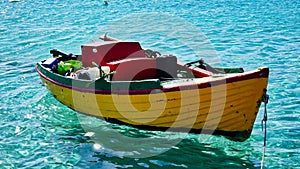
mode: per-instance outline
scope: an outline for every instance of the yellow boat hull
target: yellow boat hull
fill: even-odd
[[[108,121],[131,125],[137,127],[157,130],[180,131],[201,133],[218,134],[225,135],[234,137],[239,136],[242,138],[234,138],[242,141],[250,136],[262,100],[268,81],[268,77],[261,77],[253,78],[237,81],[217,83],[204,88],[194,87],[188,89],[164,91],[155,89],[151,92],[147,94],[113,93],[102,93],[78,90],[58,84],[42,75],[41,78],[42,82],[49,90],[54,97],[65,105],[79,112],[89,115],[102,118]],[[214,77],[200,79],[209,81],[214,79]],[[172,84],[164,88],[171,88]]]

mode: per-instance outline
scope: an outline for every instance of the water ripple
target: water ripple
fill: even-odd
[[[99,34],[107,32],[111,35],[124,40],[140,41],[143,46],[167,53],[173,53],[182,60],[189,61],[206,55],[195,52],[205,46],[204,39],[194,36],[201,30],[211,46],[205,50],[216,49],[216,54],[222,58],[216,61],[208,57],[204,58],[213,63],[229,67],[243,67],[248,70],[263,66],[270,66],[270,75],[268,92],[270,96],[268,126],[268,138],[265,162],[267,168],[298,168],[300,154],[299,136],[300,74],[300,44],[299,5],[298,1],[270,0],[254,1],[246,0],[238,1],[218,0],[200,2],[189,0],[172,2],[164,0],[160,1],[110,1],[110,5],[104,5],[102,1],[90,1],[86,0],[69,2],[51,1],[37,1],[29,0],[12,3],[2,0],[0,4],[0,92],[0,168],[46,168],[50,166],[60,168],[157,168],[161,167],[182,168],[260,168],[261,151],[263,138],[260,123],[263,111],[260,111],[250,139],[242,143],[231,142],[222,137],[212,137],[204,142],[199,142],[198,135],[189,134],[184,140],[163,154],[147,158],[127,158],[128,155],[140,152],[133,152],[118,151],[94,143],[82,128],[76,113],[55,100],[42,85],[35,70],[35,63],[49,56],[49,49],[56,48],[69,53],[79,53],[81,44],[90,42],[98,38]],[[159,132],[150,132],[119,125],[111,125],[112,129],[131,137],[158,137]],[[189,32],[180,23],[173,20],[175,16],[195,26],[197,30]],[[159,152],[164,150],[164,145],[155,145],[149,142],[149,149],[139,149],[139,151]],[[167,13],[169,17],[150,17],[163,12]],[[122,140],[110,139],[111,142],[122,146]],[[192,43],[186,44],[179,44],[180,37]],[[103,122],[102,126],[103,132],[111,132],[105,127],[107,123]],[[168,37],[162,35],[169,31]],[[170,140],[179,138],[170,136]],[[113,23],[115,29],[111,29]],[[144,14],[149,11],[148,16]],[[188,45],[192,46],[193,50]]]

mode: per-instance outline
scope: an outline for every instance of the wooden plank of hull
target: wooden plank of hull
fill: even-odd
[[[64,87],[55,84],[42,78],[45,85],[58,100],[69,107],[83,113],[94,116],[115,119],[130,125],[139,126],[143,125],[151,127],[174,128],[190,128],[194,130],[214,130],[231,132],[240,131],[251,131],[257,114],[263,93],[263,89],[267,86],[267,78],[256,78],[214,86],[210,88],[206,88],[178,91],[155,93],[138,95],[104,94],[98,94],[79,91],[74,90]],[[213,101],[211,102],[213,90]]]

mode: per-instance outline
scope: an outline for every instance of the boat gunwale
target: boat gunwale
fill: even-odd
[[[44,74],[39,70],[37,66],[36,65],[36,70],[41,77],[50,82],[59,86],[60,86],[74,90],[82,92],[92,93],[99,94],[148,94],[152,92],[154,90],[158,89],[158,90],[162,88],[141,89],[137,90],[106,90],[98,89],[84,88],[73,86],[68,85],[54,80],[55,79],[50,78]],[[88,81],[86,82],[90,84],[95,83],[95,81]],[[70,80],[74,80],[76,79],[72,79]],[[131,92],[128,92],[129,91]]]
[[[36,70],[41,77],[50,82],[63,87],[78,91],[99,94],[127,94],[131,95],[144,94],[148,94],[153,93],[153,91],[157,93],[170,92],[195,89],[206,88],[227,83],[229,83],[257,78],[268,78],[269,72],[269,68],[267,67],[260,68],[242,73],[234,74],[228,74],[222,77],[223,78],[218,77],[214,77],[214,75],[209,77],[203,77],[205,78],[209,78],[212,80],[203,81],[195,84],[195,80],[190,83],[183,84],[179,83],[179,84],[175,86],[173,85],[169,86],[161,84],[161,88],[138,89],[129,90],[119,89],[96,89],[79,87],[62,83],[51,78],[44,74],[40,69],[43,69],[51,74],[55,74],[50,71],[43,66],[39,61],[36,66]],[[127,83],[131,84],[132,82],[136,82],[138,81],[115,81],[121,83]],[[90,81],[86,80],[88,84],[96,83],[96,81]],[[138,82],[146,82],[146,80],[142,80]],[[85,80],[76,80],[82,82]],[[62,78],[66,78],[60,75]],[[74,78],[69,80],[75,80]],[[201,79],[203,78],[198,78]],[[109,83],[111,82],[106,82]],[[149,79],[148,80],[149,83]]]

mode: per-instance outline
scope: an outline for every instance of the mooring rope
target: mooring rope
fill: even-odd
[[[264,103],[264,116],[261,122],[262,127],[262,131],[264,131],[264,143],[262,155],[261,165],[261,169],[265,168],[264,167],[264,160],[266,147],[267,131],[267,106],[269,98],[268,94],[267,96],[267,91],[265,88],[264,94],[262,98],[262,99]]]

